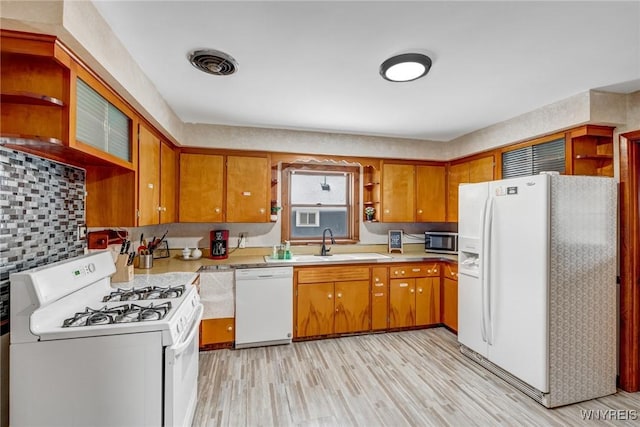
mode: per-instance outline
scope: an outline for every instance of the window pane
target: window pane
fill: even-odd
[[[343,174],[337,175],[330,175],[310,174],[297,172],[291,175],[291,204],[324,205],[345,205],[348,203],[347,194],[347,188],[348,176]]]
[[[318,238],[322,236],[322,231],[326,228],[331,228],[335,238],[348,238],[348,209],[345,207],[321,207],[315,208],[319,215],[319,226],[311,226],[307,225],[298,227],[296,224],[297,211],[309,212],[309,208],[297,207],[293,206],[291,209],[291,238]]]

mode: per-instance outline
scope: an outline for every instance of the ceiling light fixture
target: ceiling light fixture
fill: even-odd
[[[412,81],[422,77],[428,73],[431,67],[432,63],[431,59],[426,55],[415,53],[408,53],[394,56],[384,61],[380,67],[380,74],[385,79],[394,82],[403,82]]]

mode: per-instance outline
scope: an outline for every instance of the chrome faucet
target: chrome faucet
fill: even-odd
[[[331,243],[334,244],[336,243],[331,229],[326,227],[323,231],[322,237],[322,245],[321,249],[320,256],[327,256],[331,255],[327,252],[329,252],[331,248],[327,248],[325,243],[326,239],[326,232],[328,231],[330,235]]]

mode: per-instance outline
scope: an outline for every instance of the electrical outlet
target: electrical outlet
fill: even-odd
[[[241,232],[239,235],[238,247],[241,248],[245,248],[247,243],[247,233],[245,232]]]
[[[87,229],[86,225],[82,225],[77,227],[77,236],[78,241],[85,240],[86,240],[87,236]]]

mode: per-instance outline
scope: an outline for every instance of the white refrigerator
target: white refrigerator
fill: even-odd
[[[459,301],[458,338],[462,352],[548,407],[559,406],[616,393],[616,227],[617,193],[615,180],[609,178],[542,174],[532,176],[472,184],[462,184],[459,189]]]

